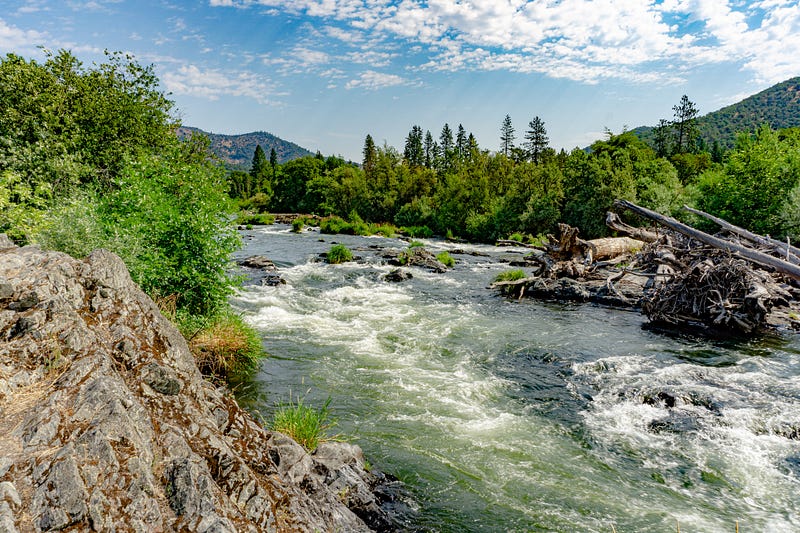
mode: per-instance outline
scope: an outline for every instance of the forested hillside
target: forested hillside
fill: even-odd
[[[700,141],[710,148],[716,140],[723,147],[730,148],[734,146],[737,133],[743,132],[752,133],[765,123],[775,130],[800,126],[800,77],[795,77],[764,90],[739,102],[697,118],[696,123]],[[638,136],[652,145],[655,141],[655,127],[643,126],[633,130]]]
[[[294,143],[282,139],[269,133],[263,131],[234,135],[209,133],[194,127],[182,126],[177,130],[179,138],[185,138],[191,133],[202,133],[210,139],[210,151],[218,156],[229,168],[249,168],[256,146],[260,145],[268,156],[274,148],[279,163],[284,163],[290,160],[314,154],[310,151]]]

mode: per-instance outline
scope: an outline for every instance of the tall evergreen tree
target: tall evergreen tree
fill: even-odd
[[[456,144],[455,148],[459,159],[464,159],[466,156],[468,151],[467,136],[466,132],[462,124],[459,124],[458,126],[456,138]]]
[[[414,125],[406,138],[404,150],[404,158],[408,166],[413,167],[420,167],[425,165],[425,152],[423,144],[423,136],[422,129],[420,126]]]
[[[659,157],[665,157],[669,156],[671,135],[671,124],[665,119],[661,119],[658,124],[654,129],[654,138],[653,140],[655,153]]]
[[[529,122],[529,128],[525,134],[526,143],[525,145],[528,157],[533,163],[537,164],[542,160],[542,156],[548,146],[549,140],[544,123],[537,115]]]
[[[431,132],[427,129],[424,141],[424,147],[425,167],[430,169],[434,167],[435,165],[437,155],[438,147],[432,136]]]
[[[272,169],[272,176],[273,180],[275,179],[278,161],[278,158],[277,153],[274,147],[271,149],[269,161],[270,165]]]
[[[446,122],[440,134],[439,147],[439,156],[440,172],[447,172],[452,169],[453,158],[454,154],[454,143],[452,130]]]
[[[696,139],[699,134],[696,124],[696,119],[699,113],[693,101],[690,101],[687,95],[683,95],[679,103],[673,107],[674,115],[673,127],[675,138],[675,153],[684,153],[693,151],[695,147],[695,143]]]
[[[374,141],[370,134],[366,135],[363,151],[363,159],[362,166],[366,177],[371,177],[374,172],[377,159],[377,150]]]
[[[257,144],[252,161],[250,172],[256,190],[252,192],[259,192],[264,187],[269,175],[269,165],[264,150]]]
[[[507,114],[504,119],[501,128],[501,150],[506,157],[510,157],[514,146],[515,134],[515,130],[512,124],[510,116]]]

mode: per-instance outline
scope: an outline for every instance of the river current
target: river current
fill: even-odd
[[[275,286],[246,285],[232,302],[261,334],[269,354],[257,376],[237,389],[241,403],[269,418],[276,405],[298,397],[320,407],[330,397],[337,432],[361,446],[372,465],[403,480],[415,511],[403,518],[409,531],[474,532],[538,531],[625,532],[715,531],[782,532],[800,531],[800,337],[772,336],[751,340],[717,340],[650,330],[641,314],[589,305],[555,304],[529,299],[508,301],[487,287],[497,273],[510,267],[503,260],[520,256],[523,250],[422,240],[431,251],[450,250],[457,262],[454,269],[442,275],[412,268],[413,279],[394,284],[381,280],[393,267],[382,264],[377,252],[382,247],[404,248],[407,243],[394,239],[323,235],[313,230],[297,234],[279,224],[244,231],[245,246],[236,256],[265,255],[274,261],[287,284]],[[349,246],[361,261],[330,266],[317,258],[336,242]]]

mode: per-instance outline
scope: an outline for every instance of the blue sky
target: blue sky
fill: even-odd
[[[209,0],[190,2],[171,0],[33,0],[17,2],[0,1],[0,55],[10,52],[41,60],[40,45],[53,50],[66,47],[86,63],[103,60],[103,49],[131,52],[141,63],[153,65],[186,124],[219,133],[269,132],[313,150],[359,160],[366,133],[401,150],[406,134],[415,123],[437,136],[445,122],[455,129],[459,123],[475,135],[482,148],[498,150],[501,120],[509,113],[520,143],[528,123],[536,115],[543,119],[554,149],[582,147],[603,136],[606,129],[616,132],[672,117],[672,107],[686,93],[703,115],[800,73],[800,7],[796,0],[660,0]]]

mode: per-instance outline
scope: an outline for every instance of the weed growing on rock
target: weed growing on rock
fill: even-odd
[[[195,316],[179,318],[179,326],[183,334],[189,341],[190,348],[203,374],[215,378],[226,379],[250,375],[258,369],[260,361],[265,355],[259,334],[250,326],[245,323],[242,317],[229,310],[209,319]]]
[[[443,251],[436,255],[436,259],[449,268],[453,268],[455,264],[455,259],[447,251]]]
[[[524,279],[526,275],[523,270],[519,269],[515,269],[511,270],[508,270],[501,272],[495,277],[494,282],[513,281]]]
[[[336,436],[329,436],[326,432],[337,424],[330,417],[330,408],[331,398],[329,397],[320,409],[305,404],[303,397],[298,397],[295,402],[290,398],[289,402],[278,406],[273,418],[271,429],[286,434],[310,452],[314,451],[320,443],[330,440],[335,440]]]
[[[340,244],[336,244],[331,247],[327,254],[327,259],[328,263],[333,264],[339,264],[345,262],[352,261],[353,259],[352,252],[345,246]]]

